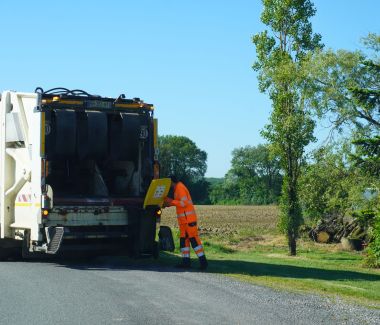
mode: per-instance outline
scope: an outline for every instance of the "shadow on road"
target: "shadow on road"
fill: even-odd
[[[380,275],[363,273],[354,271],[334,270],[329,270],[311,267],[293,266],[289,265],[262,263],[251,261],[221,260],[210,260],[207,273],[218,273],[241,274],[255,276],[266,276],[288,278],[308,279],[329,280],[345,280],[368,281],[380,281]],[[125,271],[130,270],[153,271],[162,272],[184,272],[184,270],[178,269],[173,266],[181,260],[179,258],[169,254],[161,253],[161,258],[157,260],[149,259],[142,259],[136,260],[128,258],[124,256],[104,256],[91,259],[61,259],[53,261],[60,266],[81,270],[98,270],[102,271],[113,270],[121,270]],[[185,270],[186,272],[190,271],[197,272],[198,261],[194,260],[192,261],[193,268],[189,270]]]

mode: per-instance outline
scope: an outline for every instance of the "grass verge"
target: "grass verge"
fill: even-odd
[[[277,289],[320,294],[332,297],[338,297],[358,303],[363,305],[380,309],[380,271],[362,267],[362,253],[339,251],[334,247],[299,241],[298,256],[294,257],[289,257],[286,245],[276,244],[256,241],[254,236],[249,250],[238,245],[230,245],[215,238],[203,238],[204,245],[209,262],[208,272],[226,275],[240,280],[271,287]],[[174,254],[166,253],[161,253],[161,263],[168,264],[175,264],[179,258],[178,248]],[[192,263],[197,264],[196,258]]]
[[[276,226],[278,218],[278,207],[274,206],[197,206],[201,237],[210,263],[208,272],[227,275],[245,281],[278,289],[320,294],[347,299],[363,305],[380,308],[380,270],[370,269],[363,267],[363,253],[343,251],[340,244],[317,244],[306,238],[298,240],[298,254],[295,258],[288,256],[288,248],[283,236],[279,234]],[[178,235],[177,222],[174,209],[165,209],[163,219],[165,224],[172,227],[177,239]],[[174,254],[162,253],[160,263],[172,265],[179,261],[179,253],[178,248]]]

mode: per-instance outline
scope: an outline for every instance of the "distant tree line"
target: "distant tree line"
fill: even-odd
[[[231,167],[221,182],[214,183],[211,187],[209,196],[210,200],[213,204],[235,204],[256,205],[277,203],[279,199],[281,191],[282,177],[280,173],[280,167],[278,158],[271,155],[268,146],[260,144],[256,146],[248,146],[234,149],[232,153]]]
[[[184,136],[166,135],[159,137],[160,164],[161,168],[160,173],[162,177],[167,177],[174,174],[188,186],[195,204],[242,204],[251,205],[270,204],[277,203],[280,197],[282,180],[278,158],[271,155],[268,146],[264,145],[242,147],[234,149],[232,153],[231,167],[223,179],[209,179],[205,178],[205,173],[207,169],[207,153],[197,147],[195,143],[190,139]]]

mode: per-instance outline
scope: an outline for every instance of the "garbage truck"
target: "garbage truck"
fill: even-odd
[[[159,169],[157,139],[157,121],[154,117],[154,107],[138,98],[128,99],[122,94],[115,98],[92,95],[82,90],[71,90],[64,88],[55,88],[48,91],[38,88],[32,93],[9,91],[2,92],[0,100],[0,121],[1,125],[0,152],[0,258],[4,259],[20,252],[24,258],[49,254],[54,255],[66,250],[121,251],[137,256],[145,255],[156,256],[158,251],[157,235],[160,216],[160,201],[167,193],[171,184],[166,180],[159,180]],[[156,189],[151,189],[152,181],[156,181]],[[149,191],[153,198],[145,197]]]

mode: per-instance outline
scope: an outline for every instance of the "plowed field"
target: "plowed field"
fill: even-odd
[[[265,234],[275,232],[278,218],[278,206],[273,206],[208,206],[202,205],[196,206],[196,210],[198,217],[198,223],[201,234],[222,234],[227,235],[241,233],[241,232],[260,234]],[[173,228],[178,228],[176,218],[175,207],[163,209],[162,220],[162,224],[167,225]]]

